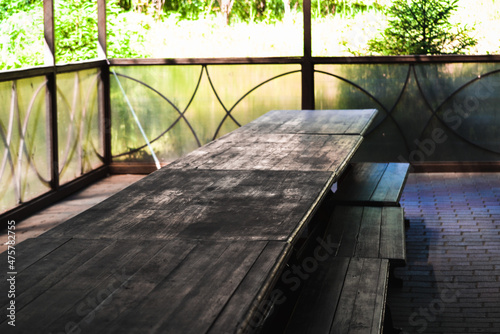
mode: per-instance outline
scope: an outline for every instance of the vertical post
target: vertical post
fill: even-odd
[[[302,64],[302,109],[315,109],[314,90],[314,65],[312,60],[311,25],[311,0],[303,0],[304,41],[304,54]]]
[[[54,13],[54,4],[53,0],[43,0],[44,16],[44,37],[45,53],[44,57],[46,65],[52,66],[53,69],[51,73],[46,75],[47,84],[46,87],[46,112],[47,118],[46,122],[47,129],[47,133],[49,137],[49,147],[48,151],[49,159],[49,168],[51,175],[51,188],[56,191],[59,187],[59,170],[58,147],[58,133],[57,110],[57,89],[56,78],[55,55]]]
[[[111,162],[111,119],[110,86],[110,74],[109,63],[107,60],[107,42],[106,19],[106,0],[98,0],[98,54],[99,58],[105,59],[106,63],[101,66],[101,76],[99,88],[100,131],[101,135],[102,145],[104,152],[104,165],[109,166]]]

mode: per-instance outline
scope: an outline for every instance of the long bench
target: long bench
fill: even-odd
[[[405,234],[404,226],[403,209],[399,207],[377,207],[355,206],[343,206],[339,205],[334,208],[334,212],[331,218],[326,231],[326,235],[330,236],[333,242],[339,244],[338,255],[341,256],[363,258],[379,258],[388,259],[392,265],[405,265],[406,261]]]
[[[398,203],[407,177],[409,165],[396,163],[364,163],[351,165],[339,185],[338,191],[327,198],[318,212],[314,232],[309,235],[315,238],[306,240],[303,247],[299,249],[299,263],[308,257],[314,257],[314,246],[320,239],[336,247],[336,253],[327,260],[319,263],[318,268],[311,275],[295,300],[284,333],[400,333],[393,327],[389,307],[386,303],[387,289],[389,282],[402,283],[394,277],[393,268],[406,265],[405,228],[403,210]]]
[[[353,333],[382,333],[384,326],[385,302],[387,290],[389,264],[387,259],[337,257],[333,257],[327,261],[321,263],[314,276],[309,279],[299,297],[295,308],[285,330],[286,334],[303,334],[340,333],[344,334]]]
[[[407,178],[409,167],[409,163],[352,163],[338,184],[338,188],[335,192],[334,199],[337,203],[358,205],[395,206],[400,206],[399,201]]]

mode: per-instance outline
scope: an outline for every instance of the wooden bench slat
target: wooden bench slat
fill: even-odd
[[[380,257],[391,259],[394,264],[402,265],[405,263],[406,255],[406,251],[405,230],[403,208],[395,208],[387,207],[382,210],[380,245]],[[399,254],[399,258],[394,255]]]
[[[365,205],[399,206],[399,201],[406,181],[409,168],[409,164],[405,163],[357,163],[352,164],[339,184],[337,189],[333,197],[336,202],[346,204]]]
[[[338,255],[340,256],[373,258],[374,257],[389,259],[393,264],[400,265],[404,264],[406,260],[405,237],[403,209],[399,207],[380,207],[346,206],[338,205],[335,208],[325,232],[326,235],[339,244]]]
[[[381,333],[389,269],[388,261],[384,259],[348,258],[336,256],[322,264],[307,282],[298,300],[285,332],[289,334],[300,333],[320,334],[325,333]]]
[[[368,259],[355,259],[350,262],[359,262],[359,265],[354,268],[358,270],[355,274],[360,277],[353,291],[354,295],[354,302],[352,306],[352,313],[346,317],[345,323],[349,323],[348,328],[341,328],[337,329],[334,322],[332,329],[332,333],[380,333],[383,327],[384,305],[377,304],[381,299],[385,300],[388,277],[388,268],[387,263],[381,264],[385,260],[377,261],[371,261]],[[339,310],[345,306],[339,302]],[[352,304],[348,303],[348,307]],[[344,287],[343,293],[346,288]]]
[[[389,163],[378,185],[378,186],[371,199],[372,201],[385,202],[390,202],[396,200],[396,202],[399,202],[403,189],[407,179],[409,164],[405,163]]]
[[[364,207],[358,235],[356,242],[355,255],[357,257],[379,257],[380,251],[381,218],[381,212],[380,208],[372,207]]]

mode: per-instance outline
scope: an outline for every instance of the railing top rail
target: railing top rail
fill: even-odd
[[[415,64],[422,63],[465,63],[488,62],[500,62],[500,55],[409,55],[405,56],[359,56],[337,57],[312,57],[311,61],[315,64],[390,64],[411,63]],[[168,65],[211,65],[250,64],[302,64],[304,61],[304,57],[299,56],[297,57],[266,57],[214,58],[159,58],[137,59],[109,59],[110,64],[114,66],[135,66]]]
[[[314,57],[310,60],[315,64],[419,64],[442,63],[461,63],[500,62],[500,55],[434,55],[430,56],[422,55],[410,55],[406,56],[366,56],[344,57]],[[113,66],[143,66],[166,65],[220,65],[265,64],[302,64],[304,61],[304,57],[243,57],[239,58],[178,58],[174,59],[164,58],[154,58],[136,59],[132,58],[124,59],[109,59],[109,64]],[[76,63],[64,64],[53,66],[37,66],[20,69],[0,71],[0,82],[22,79],[31,77],[42,76],[55,72],[62,73],[77,71],[105,66],[108,62],[103,59],[98,60],[93,60],[81,61]]]
[[[407,55],[403,56],[372,56],[338,57],[313,57],[312,61],[317,64],[394,64],[403,63],[407,64],[432,63],[465,63],[488,62],[500,62],[500,55]]]
[[[16,80],[28,78],[32,77],[43,76],[50,74],[54,72],[59,73],[63,73],[77,71],[94,68],[98,68],[107,64],[106,60],[88,60],[86,61],[82,61],[75,63],[56,65],[57,66],[43,65],[30,67],[19,69],[0,71],[0,82]]]

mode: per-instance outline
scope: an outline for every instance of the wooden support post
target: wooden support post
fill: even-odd
[[[59,170],[58,147],[58,133],[57,110],[57,85],[56,81],[55,52],[54,21],[54,0],[43,0],[44,16],[44,20],[45,64],[53,67],[52,71],[46,75],[47,82],[46,89],[46,112],[47,118],[46,122],[49,145],[48,153],[49,157],[49,167],[51,175],[51,186],[52,190],[57,190],[59,187]]]
[[[106,60],[106,63],[100,67],[101,73],[101,78],[99,88],[99,101],[100,123],[100,130],[102,145],[104,152],[104,164],[109,166],[111,162],[111,119],[110,96],[110,77],[109,62]],[[103,58],[107,60],[107,41],[106,20],[106,0],[98,0],[98,55],[101,60]]]
[[[302,64],[302,109],[315,109],[314,90],[314,65],[312,60],[311,35],[311,0],[303,0],[304,33],[304,52]]]

